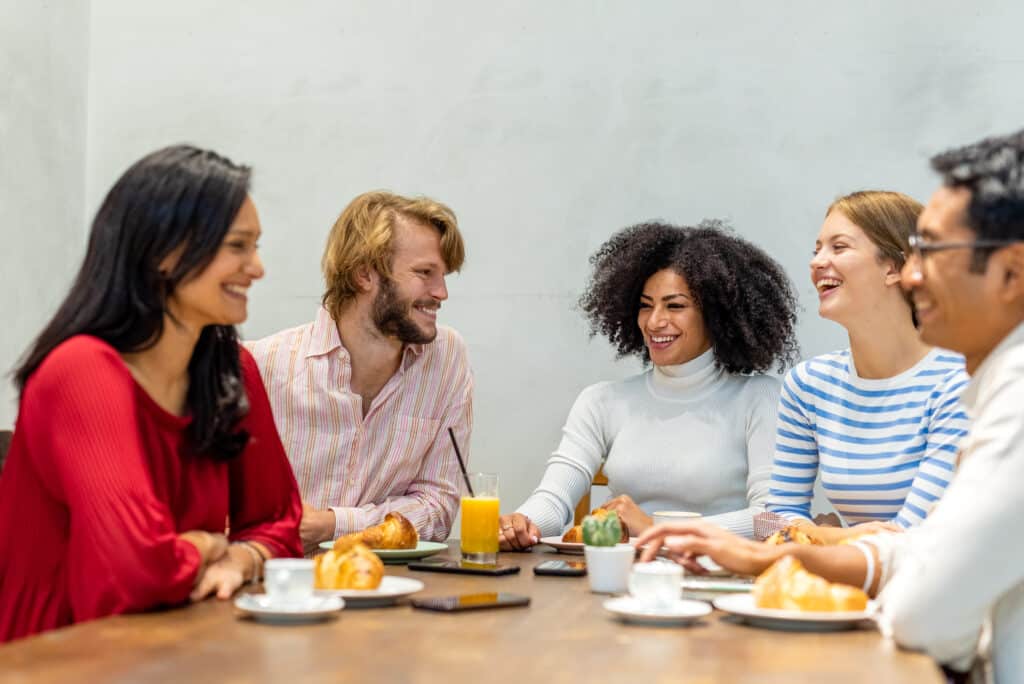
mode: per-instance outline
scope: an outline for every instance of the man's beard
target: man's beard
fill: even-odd
[[[395,337],[404,344],[428,344],[436,338],[436,330],[429,333],[424,331],[412,318],[410,312],[413,304],[411,300],[400,300],[392,281],[388,278],[382,278],[378,294],[374,301],[372,314],[374,324],[382,334]],[[434,303],[431,301],[423,303]]]

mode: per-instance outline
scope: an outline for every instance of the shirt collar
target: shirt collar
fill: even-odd
[[[961,401],[969,410],[973,412],[977,403],[979,394],[983,388],[996,374],[1002,358],[1017,346],[1024,345],[1024,323],[1021,323],[1013,330],[993,349],[976,370],[961,397]]]
[[[307,358],[327,355],[339,350],[343,356],[349,356],[348,352],[343,345],[335,322],[325,307],[321,306],[318,310],[313,325],[306,356]],[[403,370],[412,364],[417,358],[421,357],[425,348],[424,344],[406,344],[403,350],[401,367]]]

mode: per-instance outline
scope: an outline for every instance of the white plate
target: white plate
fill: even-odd
[[[346,606],[344,599],[334,596],[314,596],[304,601],[290,602],[273,601],[265,594],[242,594],[235,599],[234,604],[240,614],[266,622],[283,623],[291,623],[321,620],[334,616]]]
[[[584,543],[577,543],[561,542],[562,536],[552,536],[550,537],[544,537],[540,539],[540,543],[551,546],[561,553],[583,555],[584,551]],[[637,538],[631,536],[628,543],[635,544]]]
[[[745,593],[749,593],[753,588],[753,582],[748,580],[737,580],[721,579],[710,577],[702,577],[690,575],[682,579],[682,588],[687,591],[700,592]]]
[[[415,548],[411,549],[370,549],[387,564],[397,564],[406,563],[410,560],[427,557],[449,549],[446,543],[419,540]],[[333,540],[319,544],[321,549],[328,550],[333,549]]]
[[[344,589],[336,590],[316,589],[315,594],[322,597],[339,597],[344,598],[347,605],[352,608],[383,606],[394,604],[398,599],[423,590],[425,585],[422,581],[411,578],[385,575],[379,587],[371,590]]]
[[[688,624],[711,613],[711,608],[708,604],[701,601],[687,600],[679,600],[669,606],[654,608],[630,596],[626,596],[607,600],[603,604],[605,609],[615,614],[622,620],[634,623],[656,625],[677,625]]]
[[[753,594],[736,594],[717,598],[712,602],[716,608],[741,618],[752,625],[772,629],[796,631],[836,631],[857,627],[862,621],[871,619],[876,610],[876,604],[870,600],[865,611],[833,612],[820,612],[767,609],[757,608]]]

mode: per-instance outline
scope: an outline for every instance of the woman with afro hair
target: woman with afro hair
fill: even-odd
[[[621,357],[638,356],[652,368],[622,381],[597,383],[582,391],[570,412],[560,441],[535,492],[512,515],[502,516],[499,534],[502,548],[516,550],[534,545],[541,537],[557,535],[571,523],[575,505],[589,489],[594,475],[603,465],[613,497],[604,507],[616,510],[633,536],[650,527],[654,510],[697,511],[709,521],[743,535],[752,536],[752,518],[768,497],[780,382],[765,373],[774,368],[781,372],[799,358],[795,333],[795,296],[783,268],[757,247],[724,229],[720,222],[705,221],[695,228],[652,222],[629,227],[612,236],[592,257],[593,274],[579,305],[589,320],[592,334],[607,337]]]

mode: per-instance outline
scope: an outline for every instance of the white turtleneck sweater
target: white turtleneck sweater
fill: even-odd
[[[581,391],[567,419],[560,444],[550,458],[540,485],[518,510],[534,522],[545,537],[560,534],[572,521],[575,505],[590,488],[593,477],[603,463],[612,495],[628,494],[648,515],[661,510],[695,511],[704,515],[706,520],[748,537],[753,535],[752,515],[761,511],[768,496],[780,385],[775,377],[730,375],[716,366],[711,349],[692,361],[676,366],[660,366],[622,381],[597,383]]]

